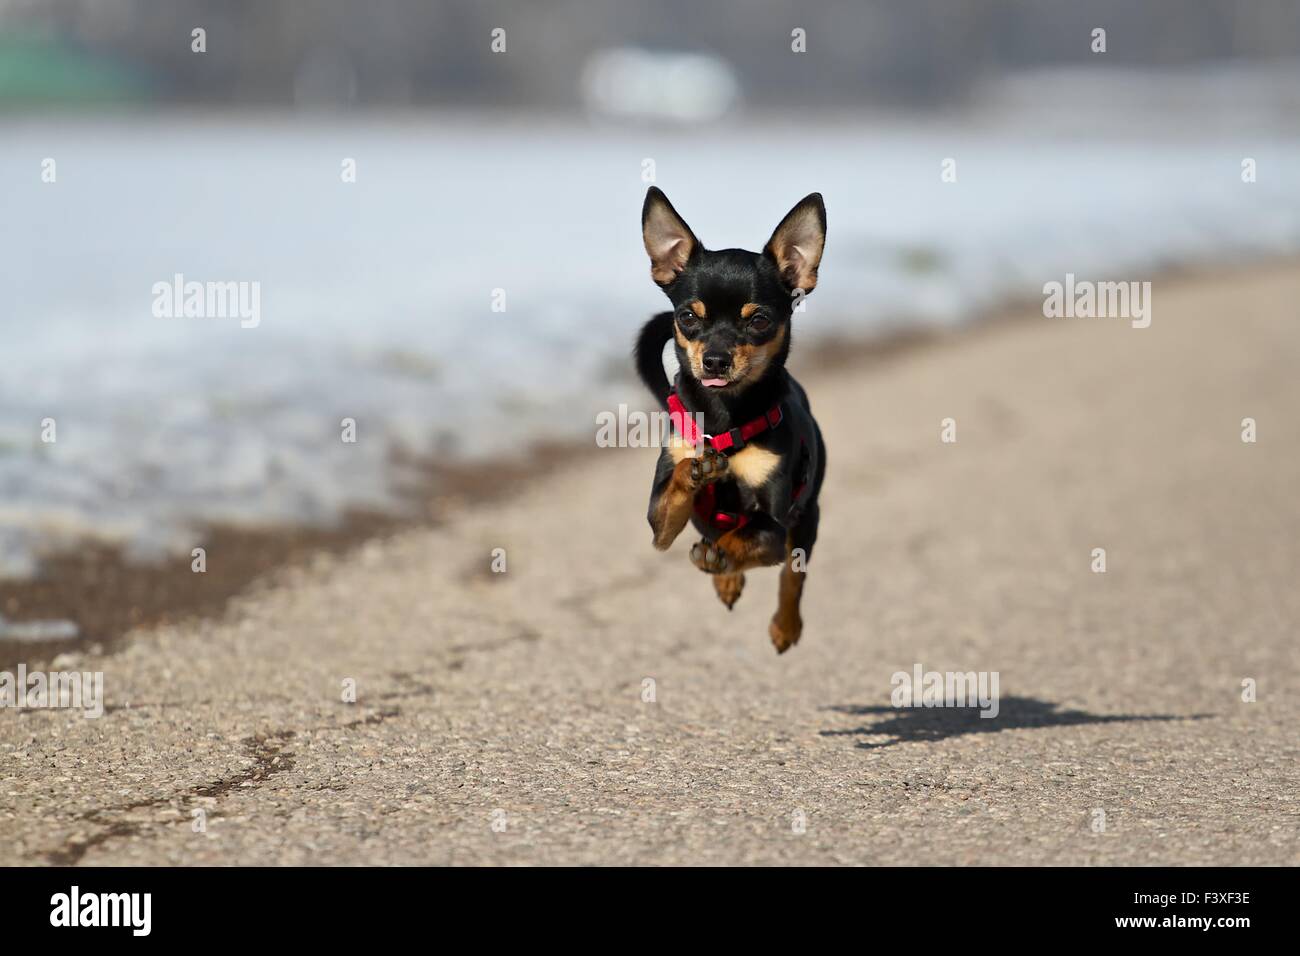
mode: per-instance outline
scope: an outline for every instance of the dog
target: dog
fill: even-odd
[[[703,538],[690,549],[691,563],[711,576],[718,597],[730,610],[743,592],[746,570],[781,564],[778,605],[768,631],[778,654],[789,650],[801,637],[800,599],[819,524],[818,497],[827,465],[824,443],[804,390],[784,367],[790,348],[792,315],[802,298],[814,289],[825,241],[826,217],[822,196],[816,192],[801,200],[781,221],[760,254],[740,249],[706,250],[658,187],[649,188],[642,209],[642,232],[653,281],[665,292],[674,309],[652,317],[641,329],[634,352],[639,377],[668,412],[675,434],[659,454],[647,515],[656,549],[667,550],[690,520]],[[669,340],[673,340],[680,370],[675,383],[668,383],[662,355]]]

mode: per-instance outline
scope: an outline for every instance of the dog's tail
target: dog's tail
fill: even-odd
[[[639,376],[661,405],[667,407],[667,398],[672,389],[663,367],[663,352],[665,344],[674,336],[673,312],[663,312],[650,319],[643,327],[638,337],[635,348],[635,360]]]

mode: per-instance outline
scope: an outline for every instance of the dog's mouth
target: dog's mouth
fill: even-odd
[[[700,383],[704,386],[710,388],[723,388],[731,384],[728,379],[718,378],[705,378],[700,380]]]

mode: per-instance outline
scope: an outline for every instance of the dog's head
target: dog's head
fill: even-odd
[[[821,194],[813,193],[803,199],[783,218],[760,254],[738,249],[707,251],[658,187],[649,188],[642,212],[643,240],[651,261],[651,276],[673,303],[677,355],[681,368],[706,387],[724,393],[740,391],[786,361],[789,348],[791,314],[797,301],[814,288],[825,239],[826,217]]]

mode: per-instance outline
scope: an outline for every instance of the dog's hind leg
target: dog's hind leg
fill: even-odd
[[[720,600],[730,611],[741,595],[745,582],[745,577],[743,573],[732,573],[730,574],[720,574],[713,576],[713,585]]]
[[[689,556],[693,564],[701,570],[713,575],[726,575],[737,574],[749,569],[780,564],[784,558],[786,533],[775,522],[764,518],[723,534],[715,541],[704,539],[692,546]]]
[[[778,607],[769,625],[769,635],[778,653],[783,653],[799,641],[802,630],[802,619],[800,615],[800,604],[806,576],[806,570],[816,538],[819,515],[815,502],[801,518],[799,523],[789,533],[786,540],[786,556],[780,572]]]

